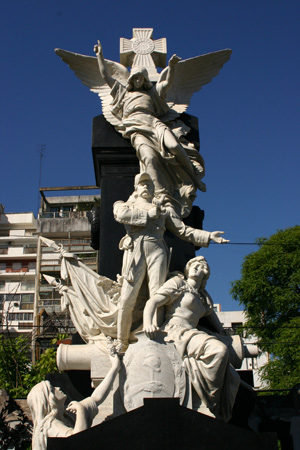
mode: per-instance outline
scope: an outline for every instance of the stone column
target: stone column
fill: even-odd
[[[115,221],[113,215],[113,203],[119,200],[126,201],[134,189],[134,177],[139,171],[138,161],[135,151],[131,145],[129,140],[124,139],[106,120],[103,115],[93,117],[92,142],[92,147],[96,184],[101,190],[100,234],[99,263],[99,273],[112,279],[115,280],[117,273],[121,274],[122,258],[123,252],[118,249],[119,242],[125,233],[124,227]]]

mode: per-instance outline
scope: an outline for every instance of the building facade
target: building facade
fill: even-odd
[[[221,304],[215,304],[214,308],[218,317],[224,328],[229,335],[237,334],[241,335],[245,344],[255,345],[257,341],[256,335],[246,336],[246,317],[244,311],[221,311]],[[245,358],[240,369],[238,371],[242,379],[255,389],[263,389],[267,387],[262,381],[259,375],[259,369],[268,362],[269,358],[268,354],[264,352],[250,358]]]
[[[51,191],[51,188],[45,188],[41,191],[42,199],[37,221],[37,235],[52,240],[57,244],[61,244],[67,252],[73,253],[80,257],[85,264],[93,270],[97,272],[97,251],[90,246],[91,236],[91,227],[88,217],[88,213],[95,205],[99,204],[100,195],[45,196],[45,192]],[[72,334],[76,331],[69,317],[68,311],[61,311],[60,293],[47,282],[43,275],[49,275],[60,280],[60,262],[59,253],[39,240],[37,254],[36,289],[36,294],[34,308],[34,327],[38,330],[34,341],[35,353],[37,359],[41,351],[48,347],[51,339],[59,334]]]
[[[36,233],[37,222],[33,212],[23,213],[5,213],[2,206],[0,217],[0,297],[1,319],[1,333],[10,333],[10,336],[14,337],[20,334],[30,333],[32,331],[36,275],[37,245],[38,239]]]

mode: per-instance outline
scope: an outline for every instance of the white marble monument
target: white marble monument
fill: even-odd
[[[142,405],[144,398],[178,397],[182,405],[225,421],[229,420],[240,379],[232,366],[238,367],[244,357],[244,348],[241,339],[224,337],[224,331],[213,310],[211,298],[205,288],[209,275],[209,265],[201,255],[187,262],[185,273],[169,273],[169,252],[164,241],[164,235],[166,228],[180,238],[197,246],[208,247],[210,241],[221,244],[229,242],[219,231],[208,232],[185,225],[182,219],[189,214],[198,188],[204,192],[206,188],[202,180],[205,174],[204,161],[192,143],[187,140],[188,128],[178,117],[186,110],[193,94],[211,81],[230,58],[231,50],[225,50],[184,60],[173,54],[167,66],[159,75],[155,67],[164,67],[166,63],[166,39],[152,40],[152,29],[135,28],[132,40],[121,38],[121,64],[104,59],[100,41],[94,48],[97,57],[81,55],[57,49],[57,53],[86,85],[101,98],[103,115],[125,139],[129,139],[136,152],[140,166],[140,173],[136,176],[132,194],[127,201],[117,201],[113,208],[114,219],[125,226],[126,232],[118,247],[123,251],[122,271],[115,281],[94,273],[73,254],[66,252],[63,247],[48,239],[39,238],[61,255],[61,280],[46,276],[47,281],[61,292],[61,308],[69,310],[71,318],[85,345],[61,345],[57,353],[58,367],[62,370],[91,370],[94,394],[81,402],[71,402],[66,411],[76,413],[76,424],[70,425],[65,418],[65,395],[48,382],[42,382],[33,389],[28,397],[34,420],[33,450],[46,448],[48,437],[72,435],[89,427],[119,372],[117,384],[124,411],[130,411]],[[200,321],[204,317],[209,320],[210,329],[203,328]],[[147,296],[143,299],[141,291],[145,279]]]
[[[189,214],[197,189],[205,191],[206,187],[202,180],[205,173],[204,160],[191,142],[186,139],[189,129],[179,118],[180,114],[186,111],[194,93],[200,90],[203,85],[207,84],[217,75],[224,64],[229,60],[231,53],[228,49],[184,60],[175,55],[170,58],[168,65],[160,74],[155,84],[149,79],[149,68],[153,67],[152,51],[156,54],[159,47],[163,52],[164,46],[150,39],[151,29],[135,29],[133,38],[130,42],[121,40],[121,61],[132,66],[131,72],[122,64],[104,59],[100,41],[94,48],[97,57],[86,56],[59,49],[55,50],[57,55],[72,69],[82,82],[101,97],[103,115],[125,139],[130,139],[140,163],[140,171],[149,173],[154,183],[156,193],[167,196],[179,216],[183,217]],[[123,56],[132,51],[136,53],[132,62]]]

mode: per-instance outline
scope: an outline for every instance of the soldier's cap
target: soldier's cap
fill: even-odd
[[[138,174],[135,177],[135,183],[134,181],[135,188],[141,181],[145,180],[148,180],[152,182],[153,184],[153,182],[150,176],[147,172],[142,172]]]

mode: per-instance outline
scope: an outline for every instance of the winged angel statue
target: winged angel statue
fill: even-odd
[[[181,217],[188,214],[197,190],[206,191],[205,185],[202,181],[205,172],[203,159],[193,144],[187,140],[186,136],[190,130],[178,117],[187,109],[194,92],[199,91],[203,85],[208,84],[219,72],[222,67],[230,58],[231,50],[227,49],[184,60],[175,55],[172,56],[167,67],[161,72],[158,82],[154,85],[149,79],[147,68],[139,66],[134,66],[130,73],[126,67],[118,63],[104,59],[101,43],[94,46],[96,57],[82,55],[59,49],[55,50],[56,54],[74,71],[76,76],[93,92],[97,93],[101,99],[103,115],[110,124],[125,138],[130,139],[139,160],[141,172],[148,172],[153,180],[157,197],[162,195],[171,203]]]

